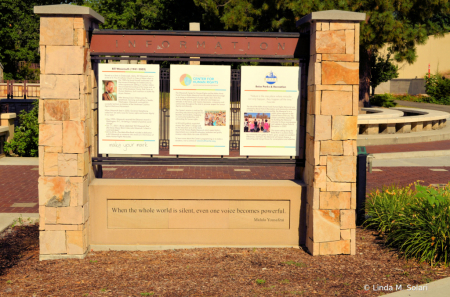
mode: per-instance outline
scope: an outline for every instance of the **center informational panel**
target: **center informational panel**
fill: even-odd
[[[300,75],[300,68],[287,66],[243,66],[241,69],[241,118],[240,141],[240,156],[298,156],[298,141],[300,94],[300,83],[299,79]]]
[[[131,64],[99,64],[98,96],[99,114],[99,153],[104,154],[159,154],[159,65]]]
[[[170,65],[170,154],[199,155],[229,155],[230,92],[231,66],[190,65]]]
[[[289,229],[289,216],[290,202],[277,200],[261,200],[257,201],[253,200],[108,200],[108,228],[113,229]]]

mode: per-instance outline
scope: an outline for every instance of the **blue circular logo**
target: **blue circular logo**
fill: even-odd
[[[275,76],[275,75],[272,71],[268,73],[265,77],[265,79],[264,79],[267,84],[271,85],[276,83],[277,81],[277,76]]]

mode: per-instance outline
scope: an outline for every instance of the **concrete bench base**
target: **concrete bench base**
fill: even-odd
[[[388,109],[384,108],[364,108],[361,110],[368,113],[358,115],[358,127],[360,135],[394,134],[402,134],[406,133],[428,131],[441,129],[445,127],[447,121],[450,117],[450,113],[443,112],[439,111],[407,108]],[[403,116],[406,114],[410,116]]]

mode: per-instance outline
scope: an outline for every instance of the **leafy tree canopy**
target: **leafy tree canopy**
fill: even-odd
[[[360,38],[361,52],[360,80],[360,98],[368,102],[371,73],[370,58],[378,50],[388,43],[390,52],[394,55],[395,60],[413,63],[417,58],[416,45],[425,43],[429,35],[442,35],[450,30],[450,4],[448,0],[309,0],[194,0],[195,4],[203,8],[207,15],[214,15],[220,19],[226,29],[257,31],[295,31],[295,21],[308,14],[315,11],[332,10],[342,10],[366,13],[366,19],[361,25]]]
[[[366,13],[366,21],[362,23],[361,32],[361,44],[365,49],[373,51],[382,47],[388,42],[391,46],[391,50],[396,54],[395,58],[399,61],[405,60],[410,63],[414,62],[416,56],[415,49],[415,44],[423,44],[427,39],[428,35],[440,35],[450,30],[450,4],[448,0],[345,0],[338,1],[330,0],[216,0],[194,0],[195,4],[203,8],[206,15],[214,15],[220,19],[226,29],[253,31],[296,31],[295,22],[304,16],[314,11],[331,10],[342,10]]]
[[[144,29],[163,30],[188,30],[189,26],[189,22],[202,22],[202,9],[196,6],[192,0],[179,1],[175,0],[85,0],[83,5],[91,7],[105,18],[105,23],[99,27],[106,29],[119,29],[140,30]],[[220,23],[217,21],[211,20],[207,23],[216,23],[219,29]]]
[[[387,44],[395,60],[413,63],[416,58],[416,45],[425,43],[429,35],[440,35],[450,30],[450,0],[293,0],[125,0],[1,0],[0,7],[2,13],[0,17],[0,60],[6,67],[5,72],[14,72],[15,63],[19,61],[38,62],[39,17],[32,12],[33,6],[38,5],[65,3],[74,3],[91,7],[106,18],[102,28],[121,29],[135,29],[188,30],[188,22],[201,22],[201,30],[229,30],[269,32],[278,31],[296,31],[295,22],[304,16],[314,11],[330,10],[334,9],[366,13],[366,19],[361,26],[361,88],[368,98],[371,73],[370,58],[376,51]]]
[[[59,4],[69,2],[62,0],[1,0],[0,3],[0,61],[5,67],[4,71],[8,78],[15,79],[19,79],[24,78],[18,73],[17,64],[20,61],[39,63],[39,16],[33,13],[34,6],[43,5]]]

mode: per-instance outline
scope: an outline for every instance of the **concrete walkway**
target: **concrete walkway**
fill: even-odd
[[[446,297],[450,295],[450,278],[445,278],[440,280],[418,286],[412,286],[409,291],[407,287],[403,287],[403,290],[388,294],[385,296],[396,297],[410,297],[408,296],[415,297]],[[416,291],[411,289],[416,288]],[[395,287],[395,285],[392,286]]]
[[[450,156],[448,155],[439,156],[431,157],[405,157],[401,158],[401,153],[394,153],[399,154],[399,158],[391,158],[377,159],[377,154],[374,155],[375,157],[372,162],[372,167],[445,167],[450,166]]]
[[[413,108],[419,108],[435,110],[440,111],[449,112],[450,114],[450,106],[448,105],[441,105],[437,104],[425,103],[416,102],[397,100],[395,100],[393,101],[399,105],[405,106]]]
[[[4,157],[0,158],[0,166],[5,165],[32,165],[39,166],[39,158],[37,157]]]
[[[2,232],[12,225],[15,220],[18,224],[21,221],[26,224],[28,223],[32,223],[36,222],[39,218],[39,214],[37,213],[0,213],[0,233]]]

